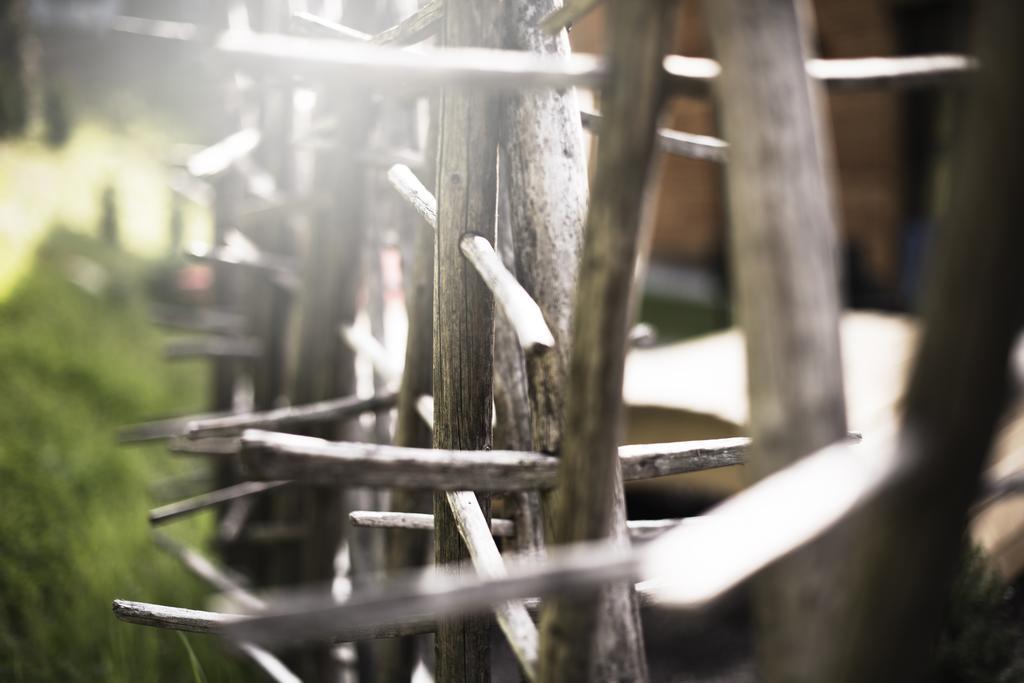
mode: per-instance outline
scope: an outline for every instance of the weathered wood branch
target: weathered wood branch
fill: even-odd
[[[567,0],[562,6],[549,12],[540,22],[540,29],[550,33],[555,33],[569,27],[598,6],[604,0]]]
[[[254,430],[243,433],[241,444],[242,458],[251,474],[261,478],[345,483],[349,485],[382,486],[447,490],[524,490],[550,488],[556,484],[559,459],[545,454],[518,451],[429,449],[400,447],[366,443],[331,442],[316,438]],[[749,442],[743,438],[626,446],[621,447],[620,468],[624,480],[637,480],[742,464]]]
[[[221,411],[182,417],[175,417],[147,422],[122,428],[118,432],[118,443],[131,443],[167,439],[187,433],[188,424],[193,421],[227,417],[234,414],[230,412]]]
[[[555,341],[539,306],[510,272],[505,268],[490,242],[478,235],[465,235],[460,242],[460,249],[502,307],[507,319],[511,324],[523,349],[527,354],[541,353],[554,347]]]
[[[358,42],[369,42],[373,36],[368,33],[325,19],[311,12],[303,11],[296,11],[291,14],[291,23],[293,30],[319,37],[340,39]]]
[[[461,536],[466,546],[474,568],[479,576],[496,578],[506,576],[506,568],[493,538],[488,521],[475,494],[470,491],[446,492],[445,497]],[[505,635],[526,679],[530,681],[535,680],[539,643],[538,631],[523,602],[518,600],[500,604],[495,607],[495,616],[500,628]]]
[[[847,444],[832,445],[758,482],[709,512],[698,523],[684,524],[650,543],[630,549],[607,543],[591,543],[549,549],[547,558],[506,558],[507,576],[498,579],[443,573],[419,575],[387,584],[369,594],[357,595],[340,604],[313,610],[302,607],[285,608],[273,617],[252,619],[228,628],[232,635],[272,645],[333,638],[344,629],[359,628],[370,633],[383,632],[424,618],[478,611],[509,600],[590,592],[605,584],[642,579],[636,590],[654,603],[684,610],[704,608],[761,569],[822,534],[899,482],[905,472],[890,437],[854,450]],[[679,557],[689,558],[682,566]]]
[[[113,614],[119,620],[134,624],[188,632],[222,634],[227,625],[243,619],[244,615],[228,614],[172,607],[161,605],[116,599],[112,603]]]
[[[149,520],[152,525],[157,525],[212,507],[245,497],[251,496],[281,487],[289,483],[284,481],[270,481],[254,482],[250,481],[237,484],[195,496],[150,510],[149,515]]]
[[[355,526],[378,528],[391,528],[426,531],[433,531],[433,516],[429,514],[368,511],[354,511],[348,516]],[[652,538],[681,524],[693,522],[699,522],[699,518],[682,518],[677,519],[643,520],[632,520],[626,523],[632,539],[641,540]],[[490,523],[491,534],[495,537],[513,537],[517,533],[515,521],[511,519],[491,518]]]
[[[423,219],[436,232],[437,222],[437,205],[436,200],[432,194],[416,176],[408,166],[401,164],[395,164],[388,171],[387,176],[390,183],[402,197]]]
[[[152,304],[150,308],[151,320],[157,325],[199,333],[212,333],[235,334],[240,333],[246,327],[246,318],[241,314],[205,308],[180,306],[168,304]]]
[[[727,161],[728,143],[721,139],[710,136],[692,134],[659,127],[657,134],[657,146],[663,151],[673,155],[722,163]],[[581,115],[583,127],[595,134],[599,132],[601,116],[596,113],[583,111]]]
[[[182,434],[194,439],[213,436],[234,435],[246,429],[264,429],[330,421],[393,407],[397,400],[396,392],[388,392],[368,398],[351,396],[263,411],[180,418],[160,431],[162,435],[167,436]],[[180,425],[180,431],[170,432],[175,425]]]
[[[174,340],[167,343],[164,348],[165,358],[174,360],[200,358],[249,359],[258,358],[262,352],[262,346],[261,341],[253,337],[217,336],[212,335],[202,337]]]
[[[216,565],[200,553],[177,542],[165,535],[158,532],[153,535],[157,546],[177,559],[182,565],[207,584],[229,597],[238,607],[247,612],[261,612],[267,607],[265,601],[249,592],[245,579],[236,575],[230,570]]]

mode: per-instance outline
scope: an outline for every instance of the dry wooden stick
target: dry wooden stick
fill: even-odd
[[[978,70],[978,60],[970,56],[955,54],[933,54],[912,56],[839,59],[811,59],[806,62],[807,75],[824,83],[835,90],[906,89],[953,84]]]
[[[489,241],[479,235],[467,234],[461,239],[459,247],[462,253],[473,266],[504,311],[515,332],[524,351],[532,354],[554,347],[554,339],[538,305],[503,264]],[[437,204],[434,198],[407,166],[397,164],[389,169],[388,177],[395,189],[409,202],[431,227],[437,228]]]
[[[677,131],[665,128],[658,128],[657,143],[660,150],[673,155],[722,163],[727,161],[728,142],[711,136],[699,135]],[[581,112],[583,127],[596,134],[599,129],[600,115],[592,112]]]
[[[465,235],[460,242],[460,248],[463,254],[473,266],[504,311],[506,317],[511,324],[524,351],[528,354],[543,352],[554,347],[555,341],[539,306],[510,272],[506,269],[489,241],[478,235]]]
[[[364,511],[354,511],[348,516],[354,525],[375,528],[394,528],[425,531],[433,530],[433,516],[429,514],[392,512]],[[631,520],[627,524],[632,539],[648,539],[656,536],[681,524],[692,522],[700,518],[683,518],[679,519]],[[512,537],[516,535],[516,522],[510,519],[492,518],[490,522],[491,535],[495,537]]]
[[[436,34],[443,20],[444,8],[442,0],[430,0],[396,25],[371,37],[370,42],[380,45],[408,46],[420,42]]]
[[[484,577],[498,578],[506,575],[506,570],[499,551],[494,541],[488,521],[475,494],[470,491],[454,491],[444,494],[477,574]],[[525,679],[535,681],[539,642],[539,634],[535,625],[522,601],[512,601],[495,606],[495,617],[518,661]]]
[[[213,333],[236,334],[240,332],[245,328],[246,320],[243,315],[235,313],[205,308],[179,306],[167,304],[151,304],[150,309],[151,319],[156,325],[200,333]]]
[[[177,559],[190,571],[209,585],[227,596],[242,609],[248,612],[261,612],[267,607],[265,601],[249,592],[245,579],[224,568],[218,566],[198,552],[181,544],[162,533],[154,532],[154,540],[156,545]]]
[[[258,482],[248,481],[205,493],[149,510],[149,524],[157,525],[212,507],[245,497],[251,496],[286,485],[287,481],[272,481]]]
[[[475,611],[512,599],[589,592],[609,583],[642,579],[636,590],[652,602],[683,610],[702,609],[766,566],[832,529],[837,523],[876,499],[880,492],[897,487],[907,472],[897,454],[896,442],[890,434],[855,452],[847,442],[830,446],[745,489],[705,515],[699,523],[685,524],[649,543],[630,549],[606,543],[588,543],[549,549],[547,558],[507,558],[508,575],[497,579],[442,573],[415,576],[387,584],[370,594],[358,595],[341,604],[314,609],[296,605],[268,618],[253,619],[230,629],[233,635],[273,645],[330,638],[354,625],[371,633],[400,628],[430,615],[437,617]],[[680,566],[679,557],[687,557],[689,562]]]
[[[322,37],[348,40],[358,42],[369,42],[373,36],[369,34],[323,18],[311,12],[303,11],[296,11],[291,14],[292,25],[294,29],[300,32],[307,32],[312,35]]]
[[[242,459],[250,473],[257,478],[346,483],[350,485],[383,486],[445,490],[525,490],[549,488],[555,485],[559,459],[543,454],[519,451],[427,449],[390,446],[369,443],[335,442],[296,435],[251,430],[244,432],[241,442]],[[749,442],[745,438],[624,446],[618,468],[625,480],[636,480],[741,464]]]
[[[201,358],[249,359],[259,357],[262,352],[262,345],[258,339],[251,337],[234,337],[210,335],[198,338],[181,339],[168,342],[164,348],[165,358],[176,360],[182,359]]]
[[[264,411],[208,416],[193,416],[176,420],[175,425],[182,425],[178,434],[184,434],[193,439],[224,435],[233,435],[250,428],[276,428],[333,420],[388,408],[394,406],[398,396],[393,391],[369,398],[351,396]],[[166,436],[170,431],[170,426],[160,432]]]
[[[188,424],[192,421],[226,417],[234,413],[221,411],[182,417],[176,417],[142,423],[125,427],[118,431],[118,443],[131,443],[167,439],[186,433]]]

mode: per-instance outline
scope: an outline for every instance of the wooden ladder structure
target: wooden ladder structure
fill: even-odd
[[[766,680],[911,680],[923,672],[939,591],[949,573],[1002,400],[1008,354],[1021,322],[1020,213],[1009,188],[1022,156],[1001,154],[1003,141],[1020,143],[1022,49],[1007,28],[1024,20],[1019,4],[999,1],[984,19],[978,59],[955,55],[861,60],[819,60],[809,54],[807,9],[797,0],[711,0],[706,11],[718,61],[667,55],[670,0],[607,0],[609,35],[605,57],[570,54],[565,26],[597,3],[592,0],[429,1],[404,17],[345,0],[344,24],[286,2],[265,2],[251,24],[244,3],[232,2],[212,33],[122,16],[115,29],[194,43],[230,75],[239,129],[190,160],[189,173],[216,186],[216,243],[191,255],[214,265],[221,311],[165,312],[165,320],[203,333],[173,354],[210,356],[215,368],[214,412],[128,428],[123,440],[169,438],[171,449],[219,462],[220,489],[152,511],[155,525],[217,505],[227,571],[188,548],[161,543],[236,604],[238,615],[117,600],[116,617],[148,626],[223,634],[278,681],[340,680],[329,644],[359,642],[357,671],[362,680],[408,681],[418,661],[412,636],[435,633],[434,676],[443,681],[490,680],[491,623],[496,621],[527,681],[647,680],[639,603],[696,611],[757,574],[762,668]],[[928,87],[969,80],[977,110],[963,142],[962,177],[938,251],[922,343],[902,423],[851,441],[846,431],[838,336],[837,231],[828,140],[818,89]],[[621,446],[622,376],[635,310],[635,263],[647,257],[643,218],[651,167],[660,152],[726,164],[738,320],[746,332],[753,438]],[[749,462],[756,483],[698,520],[627,521],[622,481],[670,475]],[[400,236],[409,327],[402,372],[381,345],[381,227],[389,221]],[[657,128],[666,97],[711,97],[719,101],[725,141]],[[324,591],[344,542],[352,590],[341,598]],[[372,364],[377,378],[373,395],[356,395],[356,359]],[[600,90],[600,114],[579,111],[573,88]],[[588,184],[582,129],[598,135],[595,170]],[[267,602],[257,587],[297,586],[292,601]],[[270,651],[295,644],[320,647],[283,661]],[[432,530],[436,572],[406,573],[427,562],[428,530]],[[354,324],[361,307],[371,314],[371,333]],[[363,415],[376,415],[374,437],[359,424]],[[392,491],[389,507],[367,489]],[[387,416],[398,408],[392,444]],[[397,198],[414,210],[387,210]]]

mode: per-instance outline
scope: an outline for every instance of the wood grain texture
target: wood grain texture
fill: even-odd
[[[602,92],[602,133],[587,220],[576,301],[559,486],[555,499],[554,520],[555,540],[562,543],[610,537],[626,544],[624,494],[616,448],[621,436],[622,380],[631,310],[633,270],[637,253],[646,180],[652,163],[657,120],[664,94],[664,83],[660,68],[668,43],[671,9],[669,2],[616,0],[608,4],[610,33],[608,52],[609,77]],[[632,585],[621,584],[604,589],[599,600],[555,600],[543,615],[540,681],[646,680],[647,672],[637,604]]]
[[[497,182],[498,100],[492,93],[447,88],[442,91],[440,102],[437,177],[438,227],[435,241],[433,391],[433,446],[444,449],[486,449],[491,446],[492,390],[493,297],[459,250],[463,237],[472,232],[494,243]],[[435,638],[435,679],[441,683],[484,681],[490,680],[489,637],[486,618],[468,617],[441,620]],[[442,41],[446,47],[498,47],[498,5],[467,0],[449,0],[445,5]],[[434,494],[435,561],[440,564],[463,561],[468,555],[444,494]],[[489,500],[482,501],[485,516],[489,515]]]
[[[712,39],[723,70],[716,86],[730,155],[726,170],[728,201],[732,222],[731,257],[737,317],[745,332],[753,450],[747,472],[759,479],[842,437],[847,432],[838,328],[839,318],[837,219],[827,160],[831,159],[830,134],[826,131],[818,94],[812,87],[804,66],[809,55],[804,42],[810,19],[801,15],[794,0],[718,0],[705,3]],[[845,585],[836,551],[844,536],[833,536],[802,550],[768,570],[756,585],[760,668],[767,681],[822,681],[814,668],[841,628],[849,595],[836,587]]]

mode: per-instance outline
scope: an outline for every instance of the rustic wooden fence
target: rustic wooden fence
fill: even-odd
[[[1007,357],[1021,321],[1020,210],[1011,188],[1021,164],[1020,143],[1022,46],[1009,27],[1024,25],[1021,4],[995,1],[982,18],[978,58],[950,55],[854,60],[814,60],[804,3],[786,0],[713,0],[706,9],[717,61],[668,55],[669,0],[607,0],[608,44],[604,58],[570,53],[565,26],[598,3],[593,0],[506,0],[502,3],[431,0],[403,17],[381,4],[344,0],[344,25],[288,2],[263,2],[251,19],[243,2],[216,4],[207,27],[122,17],[114,29],[196,45],[224,72],[228,136],[190,158],[186,171],[215,187],[216,243],[190,254],[211,264],[216,274],[216,309],[160,310],[162,322],[201,333],[168,355],[209,357],[214,368],[213,412],[127,428],[123,440],[170,439],[171,451],[213,458],[222,488],[151,511],[153,525],[217,506],[223,567],[158,535],[160,544],[234,603],[232,614],[115,600],[116,617],[149,626],[224,635],[275,680],[409,680],[418,659],[412,635],[435,633],[434,676],[443,681],[489,680],[491,624],[497,622],[528,681],[646,680],[639,602],[697,611],[757,573],[760,665],[766,680],[910,680],[921,673],[942,602],[935,599],[951,568],[1007,382]],[[974,96],[950,213],[937,245],[922,342],[901,421],[859,438],[847,434],[840,364],[834,193],[820,89],[905,88],[963,86]],[[651,167],[660,152],[726,164],[737,317],[746,333],[753,438],[621,446],[622,370],[636,309],[635,264],[647,257],[644,219]],[[749,462],[756,483],[698,519],[627,521],[622,481],[664,476]],[[382,347],[382,234],[398,236],[409,325],[403,370]],[[716,97],[726,141],[658,128],[659,110],[669,97]],[[374,394],[356,396],[356,359],[373,365]],[[576,87],[600,90],[600,114],[578,110]],[[588,183],[583,128],[597,134],[596,163]],[[348,593],[331,592],[338,557],[347,558]],[[280,601],[260,598],[260,588],[297,587]],[[331,645],[358,642],[356,659],[339,657]],[[427,561],[431,529],[437,571],[410,572]],[[370,317],[370,333],[355,323],[361,309]]]

